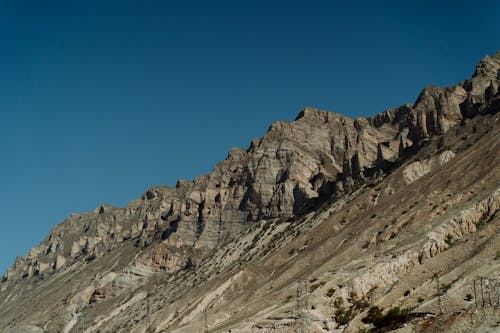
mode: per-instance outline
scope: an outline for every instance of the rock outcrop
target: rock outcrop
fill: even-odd
[[[304,108],[292,122],[280,121],[272,124],[264,136],[252,141],[248,149],[235,148],[209,173],[192,180],[179,180],[175,187],[159,186],[151,188],[123,208],[101,205],[92,212],[71,215],[51,231],[50,235],[24,257],[19,257],[0,282],[0,331],[70,332],[80,320],[80,311],[88,313],[87,331],[143,332],[145,317],[154,312],[153,324],[157,331],[194,332],[208,324],[214,331],[289,328],[297,278],[308,277],[315,315],[335,317],[329,304],[345,304],[345,314],[361,316],[363,303],[390,305],[410,300],[423,311],[433,310],[435,294],[430,282],[436,268],[443,271],[461,293],[467,291],[465,284],[480,273],[486,275],[498,270],[499,247],[498,236],[500,202],[498,153],[500,57],[498,53],[486,57],[478,64],[472,78],[448,88],[425,87],[414,103],[385,111],[372,117],[351,119],[342,115],[308,107]],[[453,304],[465,308],[463,295],[458,295]],[[208,323],[200,319],[208,313],[212,316]],[[345,330],[355,332],[360,326],[353,325]],[[20,304],[30,309],[19,313]]]
[[[306,212],[352,188],[356,182],[390,170],[396,162],[409,156],[433,136],[445,133],[465,119],[496,110],[500,104],[499,85],[500,53],[486,57],[479,63],[472,78],[450,88],[427,87],[420,93],[414,105],[407,104],[381,113],[373,117],[352,119],[341,115],[308,107],[303,109],[293,122],[280,121],[273,123],[263,137],[253,141],[248,149],[233,148],[225,160],[216,165],[211,173],[198,177],[193,181],[179,180],[175,188],[160,186],[149,189],[138,199],[131,202],[123,209],[103,205],[88,213],[74,214],[53,229],[50,235],[37,247],[32,248],[26,257],[18,259],[4,276],[4,282],[12,282],[22,278],[43,277],[63,268],[80,257],[89,260],[103,255],[124,241],[132,239],[141,247],[157,242],[163,243],[155,249],[150,264],[158,269],[173,270],[181,268],[197,257],[192,255],[198,250],[198,258],[203,256],[203,249],[210,249],[248,226],[252,222],[276,218],[289,218]],[[425,172],[424,161],[407,168],[409,183]]]

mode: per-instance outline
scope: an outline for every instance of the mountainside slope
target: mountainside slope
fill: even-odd
[[[500,52],[479,62],[472,78],[450,88],[426,87],[414,104],[388,110],[373,117],[352,119],[337,114],[306,107],[293,122],[275,122],[262,138],[253,141],[247,150],[236,148],[208,174],[191,181],[180,180],[175,188],[154,187],[122,209],[103,205],[90,213],[74,214],[53,229],[50,235],[24,258],[19,258],[0,283],[0,331],[69,332],[76,329],[80,312],[84,314],[85,332],[144,332],[148,327],[157,332],[203,332],[207,324],[210,331],[291,330],[298,320],[295,299],[298,278],[309,280],[308,316],[321,319],[310,324],[315,330],[357,332],[368,306],[415,306],[418,311],[439,314],[439,302],[444,313],[431,318],[415,319],[408,327],[428,332],[439,329],[493,331],[500,320],[497,310],[486,308],[481,322],[470,308],[475,303],[463,299],[471,291],[473,278],[482,276],[499,279],[500,243],[499,239],[500,179],[499,100]],[[437,272],[448,288],[442,297],[435,296],[434,276]],[[344,313],[351,323],[344,327],[339,313]]]

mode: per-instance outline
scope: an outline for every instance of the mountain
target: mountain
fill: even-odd
[[[175,187],[155,186],[123,208],[103,205],[88,213],[71,215],[8,270],[0,282],[0,332],[234,332],[293,332],[299,325],[316,332],[352,332],[397,329],[401,332],[492,332],[499,329],[500,253],[500,121],[500,52],[480,60],[472,77],[447,89],[428,85],[412,103],[365,118],[356,119],[306,106],[293,122],[274,122],[263,137],[252,141],[248,149],[235,148],[209,173],[192,181],[179,180]],[[474,280],[487,277],[482,283],[474,293]],[[475,309],[483,301],[498,305]]]

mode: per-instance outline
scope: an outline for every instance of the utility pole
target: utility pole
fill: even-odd
[[[496,280],[491,280],[492,282],[493,303],[494,306],[498,307],[500,304],[500,291],[499,284],[500,286],[499,280],[498,280],[494,279]]]
[[[146,333],[150,333],[151,332],[151,328],[150,311],[150,300],[148,296],[147,299],[146,309],[147,313],[147,324]]]
[[[479,276],[473,280],[473,288],[474,292],[475,304],[476,308],[482,307],[495,306],[500,305],[500,294],[499,281],[493,279]]]
[[[478,300],[476,286],[477,279],[474,279],[473,281],[473,285],[474,299],[476,308],[478,308]]]
[[[376,236],[375,241],[375,242],[374,259],[378,258],[380,255],[380,242],[379,244],[378,236]]]
[[[484,292],[485,284],[484,282],[485,278],[483,277],[477,277],[473,282],[475,300],[476,308],[481,307],[485,308],[484,307],[486,306],[484,298]],[[479,299],[478,295],[479,296],[481,297]]]
[[[299,327],[298,332],[303,333],[309,333],[311,330],[311,326],[313,322],[317,322],[330,323],[336,321],[329,319],[324,319],[316,318],[308,314],[308,294],[307,281],[303,278],[299,278],[297,281],[296,309],[295,319],[295,323],[293,326],[293,332],[297,332],[297,327]]]
[[[301,333],[309,333],[309,318],[306,312],[308,305],[308,295],[307,284],[305,279],[301,278],[298,280],[297,293],[297,299],[296,297],[297,305],[297,318],[300,323]]]
[[[439,314],[443,314],[442,303],[441,295],[442,295],[440,283],[439,276],[439,272],[437,272],[434,275],[435,280],[436,278],[436,284],[438,300]]]
[[[484,292],[484,277],[479,277],[480,281],[480,285],[481,299],[482,306],[483,308],[485,307]]]
[[[481,282],[481,298],[483,307],[490,306],[494,305],[493,304],[491,297],[491,293],[493,285],[493,280],[485,277],[479,277]],[[486,294],[487,298],[485,301],[485,297],[486,298],[484,294]]]
[[[205,329],[205,333],[208,333],[208,316],[207,309],[205,309],[204,312],[204,319]]]
[[[487,301],[489,306],[493,305],[492,304],[491,297],[491,281],[487,278],[484,279],[485,283],[485,289],[488,297]]]
[[[77,305],[77,311],[78,311],[76,315],[77,319],[76,330],[77,333],[83,333],[84,331],[84,308],[82,298],[80,295]]]

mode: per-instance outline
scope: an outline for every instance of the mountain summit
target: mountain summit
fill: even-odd
[[[428,85],[414,102],[368,117],[355,119],[310,107],[303,108],[293,122],[274,122],[263,137],[252,141],[248,149],[234,148],[211,172],[192,181],[179,180],[175,187],[154,186],[123,208],[103,205],[88,213],[71,215],[24,257],[19,257],[0,282],[0,331],[5,332],[72,332],[84,326],[86,332],[291,332],[301,324],[317,331],[357,332],[379,329],[375,314],[390,322],[385,329],[397,329],[405,318],[407,327],[420,332],[448,331],[491,332],[498,326],[499,285],[500,251],[500,162],[499,110],[500,52],[480,60],[472,77],[447,89]],[[396,323],[382,316],[396,307],[401,312]],[[487,285],[474,289],[477,278],[486,278]],[[478,304],[485,309],[480,321],[475,310]],[[489,294],[486,305],[483,293]]]

